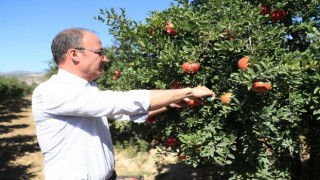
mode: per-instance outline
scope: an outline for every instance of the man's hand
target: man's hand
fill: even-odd
[[[188,98],[192,99],[196,99],[207,100],[203,98],[208,97],[212,98],[211,99],[211,101],[215,99],[215,93],[211,90],[204,86],[198,86],[193,88],[192,89],[191,93],[192,94],[188,95]]]
[[[197,87],[196,87],[191,90],[191,94],[186,98],[178,102],[172,103],[168,106],[171,108],[182,108],[192,106],[194,106],[194,104],[191,105],[190,103],[191,101],[194,102],[199,105],[207,101],[211,101],[215,99],[215,93],[211,91],[211,90],[204,86],[199,86]]]
[[[215,93],[206,87],[204,86],[197,86],[199,87],[192,88],[188,88],[169,90],[151,90],[151,99],[149,113],[149,117],[151,117],[163,112],[171,108],[175,108],[194,107],[194,103],[193,105],[188,104],[191,100],[200,104],[204,102],[205,101],[212,101],[215,97]]]
[[[167,106],[174,107],[184,107],[185,105],[180,103],[184,102],[182,101],[187,101],[191,99],[199,101],[203,101],[210,97],[212,101],[215,97],[215,96],[214,92],[204,86],[197,86],[199,87],[191,88],[174,89],[166,90],[151,90],[150,93],[150,106],[149,111],[153,111]]]

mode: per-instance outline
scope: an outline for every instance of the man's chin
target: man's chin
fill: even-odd
[[[100,75],[104,72],[104,68],[99,68],[96,73]]]
[[[104,71],[104,66],[100,66],[99,68],[99,72],[103,73]]]
[[[103,74],[104,70],[105,69],[99,69],[96,73],[96,77],[98,78],[99,77]]]

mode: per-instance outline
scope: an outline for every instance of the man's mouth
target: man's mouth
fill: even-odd
[[[101,64],[99,67],[100,72],[101,71],[104,71],[104,64]]]

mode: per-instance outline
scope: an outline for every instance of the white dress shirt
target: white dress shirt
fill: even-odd
[[[32,99],[32,108],[35,121],[38,141],[42,152],[44,156],[45,165],[44,172],[46,179],[51,180],[63,179],[64,180],[81,180],[86,179],[99,180],[105,179],[111,176],[114,169],[114,157],[113,146],[109,130],[107,118],[127,120],[138,122],[143,122],[146,120],[150,103],[150,92],[147,90],[134,90],[126,92],[101,91],[96,87],[95,83],[91,83],[75,75],[63,70],[59,69],[57,75],[54,75],[48,80],[39,85],[34,91]]]

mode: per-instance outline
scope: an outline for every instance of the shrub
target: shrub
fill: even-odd
[[[32,89],[32,87],[28,85],[24,82],[17,80],[19,79],[0,76],[0,109],[2,109],[14,102],[18,102],[20,100],[26,95],[31,93]]]

